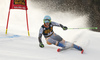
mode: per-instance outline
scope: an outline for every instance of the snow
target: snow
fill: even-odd
[[[32,4],[30,0],[28,0],[28,6],[29,10],[28,11],[29,21],[30,35],[32,36],[28,37],[27,34],[27,29],[26,24],[25,11],[21,10],[11,10],[10,20],[9,24],[8,33],[9,34],[5,35],[7,15],[7,13],[9,9],[9,0],[5,0],[1,2],[0,3],[0,16],[3,16],[0,19],[0,60],[100,60],[100,56],[99,58],[100,52],[100,34],[99,32],[95,32],[88,30],[70,30],[64,31],[60,28],[58,27],[54,27],[54,31],[61,36],[67,41],[73,42],[78,45],[83,47],[84,51],[85,50],[84,54],[81,54],[81,52],[77,50],[73,49],[69,49],[65,51],[59,52],[56,51],[59,47],[52,45],[47,45],[43,37],[42,39],[45,46],[44,48],[40,48],[39,46],[38,39],[38,34],[40,26],[44,23],[43,22],[42,20],[45,15],[48,15],[48,13],[47,13],[41,9],[37,8],[35,10],[34,6],[35,8],[34,4],[32,7],[31,4]],[[49,14],[52,18],[52,20],[56,22],[61,23],[69,27],[70,28],[75,27],[73,28],[80,27],[87,27],[87,22],[86,22],[88,19],[88,15],[80,16],[76,16],[75,13],[71,14],[71,12],[62,13],[60,12],[54,12],[56,13]],[[3,9],[1,8],[6,7]]]
[[[100,59],[99,54],[100,54],[100,50],[99,45],[100,45],[99,41],[100,37],[99,38],[100,33],[98,33],[90,31],[85,31],[85,34],[80,37],[79,38],[79,39],[76,44],[80,45],[81,47],[82,45],[85,51],[84,54],[81,54],[81,52],[77,50],[73,49],[65,50],[67,51],[58,52],[56,51],[58,47],[57,47],[53,45],[50,46],[45,43],[44,42],[45,48],[40,48],[38,45],[38,41],[36,37],[21,36],[12,38],[0,38],[0,60],[62,60],[60,59],[67,60],[65,59],[72,60],[96,60],[94,59],[98,60]],[[0,37],[14,36],[11,34],[7,35],[3,34],[0,34]],[[0,33],[2,33],[1,31]]]

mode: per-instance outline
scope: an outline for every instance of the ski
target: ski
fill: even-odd
[[[84,50],[83,51],[82,49],[81,54],[83,54]]]
[[[59,48],[58,47],[57,52],[58,52],[69,49],[70,48],[61,48],[63,49]]]
[[[60,52],[68,49],[70,48],[61,48],[63,49],[59,48],[58,47],[57,52]],[[82,50],[81,53],[82,55],[84,52],[84,50]]]

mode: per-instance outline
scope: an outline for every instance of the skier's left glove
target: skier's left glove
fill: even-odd
[[[42,48],[45,46],[43,45],[45,44],[41,43],[38,45]]]
[[[68,28],[65,26],[63,26],[63,30],[67,30]]]

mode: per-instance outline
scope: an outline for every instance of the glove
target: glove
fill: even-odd
[[[68,28],[65,26],[63,26],[63,30],[67,30]]]
[[[39,45],[42,49],[44,46],[41,42]]]

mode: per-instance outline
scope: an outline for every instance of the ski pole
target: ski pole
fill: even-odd
[[[89,27],[87,28],[67,28],[70,29],[99,29],[96,27]]]

